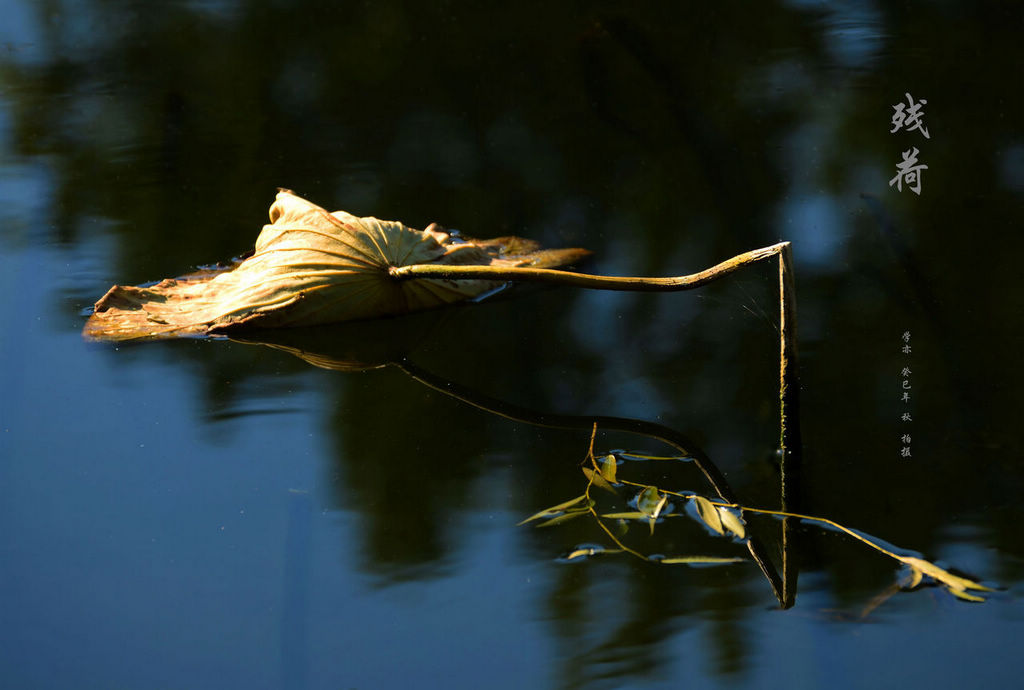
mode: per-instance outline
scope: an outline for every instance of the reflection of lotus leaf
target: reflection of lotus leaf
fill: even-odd
[[[360,371],[379,368],[403,359],[419,344],[427,340],[429,336],[444,320],[444,312],[430,311],[401,315],[391,318],[323,325],[313,327],[247,331],[231,335],[232,341],[255,345],[262,345],[291,354],[317,367],[339,371]]]
[[[552,267],[573,262],[588,253],[581,249],[538,250],[536,243],[509,237],[482,241],[458,239],[434,226],[420,232],[397,222],[355,217],[342,211],[331,213],[283,189],[270,209],[271,224],[263,227],[252,256],[230,268],[197,273],[178,279],[168,279],[148,287],[113,286],[98,302],[85,328],[86,337],[115,340],[176,337],[220,332],[243,326],[262,328],[304,326],[385,316],[427,309],[475,297],[501,284],[485,280],[422,279],[398,281],[389,272],[392,268],[417,264]]]

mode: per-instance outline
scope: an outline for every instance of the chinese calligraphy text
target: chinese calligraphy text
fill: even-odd
[[[895,133],[902,129],[908,132],[918,131],[927,139],[931,139],[928,130],[924,125],[922,106],[928,103],[927,99],[919,99],[916,103],[909,92],[905,94],[908,103],[901,102],[893,106],[892,127],[890,134]],[[889,182],[890,187],[895,186],[901,193],[905,184],[915,194],[920,195],[922,171],[929,167],[925,164],[917,162],[920,151],[915,147],[911,147],[902,153],[903,159],[897,166],[897,173]]]
[[[901,421],[905,424],[912,422],[912,417],[908,407],[910,402],[911,396],[910,392],[912,388],[910,378],[912,373],[910,367],[905,365],[901,370],[901,383],[900,388],[901,394],[900,398],[903,405],[904,409],[901,415]],[[908,430],[904,430],[900,437],[901,445],[900,458],[911,458],[911,435]],[[911,335],[909,331],[905,331],[902,335],[903,344],[901,350],[904,355],[910,355],[912,351],[910,343]]]
[[[916,130],[920,131],[926,139],[931,139],[928,130],[924,126],[922,118],[921,106],[927,104],[927,100],[922,99],[915,103],[910,93],[905,93],[908,104],[899,103],[893,107],[895,112],[892,118],[893,128],[889,133],[894,133],[905,127],[907,132]]]

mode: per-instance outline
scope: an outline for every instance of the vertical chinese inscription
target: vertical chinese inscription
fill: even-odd
[[[911,380],[912,371],[909,366],[910,355],[912,354],[912,348],[910,343],[911,337],[910,331],[904,331],[902,335],[902,346],[901,350],[904,357],[904,365],[900,371],[901,379],[900,389],[901,393],[900,399],[903,404],[903,410],[901,416],[902,428],[900,437],[901,445],[900,458],[911,458],[911,437],[909,425],[913,420],[909,408],[912,387]]]
[[[905,94],[907,100],[906,104],[900,102],[893,106],[892,127],[889,134],[893,134],[901,130],[908,132],[918,131],[928,140],[931,136],[924,124],[922,106],[928,103],[927,99],[919,99],[916,103],[909,92]],[[929,167],[918,161],[919,150],[913,146],[902,153],[903,160],[897,164],[897,173],[889,182],[890,187],[895,186],[902,193],[904,185],[914,193],[920,196],[922,171]]]

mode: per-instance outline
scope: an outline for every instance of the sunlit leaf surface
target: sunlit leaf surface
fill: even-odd
[[[649,517],[656,517],[664,498],[656,486],[648,486],[640,492],[637,498],[637,507],[640,512]]]
[[[611,485],[604,477],[603,474],[583,466],[582,471],[592,483],[594,485],[613,493],[617,493],[615,489]]]
[[[585,509],[580,509],[578,510],[571,510],[541,522],[536,525],[538,528],[543,527],[547,527],[557,525],[568,521],[589,514]]]
[[[602,460],[600,464],[600,471],[602,475],[608,482],[615,483],[617,474],[617,458],[612,454],[607,454]]]
[[[742,562],[746,559],[741,558],[729,557],[698,556],[683,556],[679,557],[671,557],[658,559],[658,563],[667,564],[706,565],[726,564]]]
[[[642,491],[637,499],[637,506],[642,513],[648,516],[651,534],[653,535],[655,523],[667,504],[668,497],[664,495],[655,486],[649,486]]]
[[[929,576],[946,587],[950,593],[964,600],[975,602],[982,602],[985,598],[966,592],[972,590],[990,592],[994,590],[969,579],[955,575],[928,561],[916,557],[900,556],[897,558],[912,568],[913,585],[920,583],[923,575]]]
[[[536,520],[555,517],[567,511],[568,509],[579,506],[580,509],[584,509],[590,505],[585,494],[538,512],[521,521],[518,525],[522,525]]]
[[[701,520],[713,531],[718,534],[723,535],[724,531],[722,520],[718,508],[707,499],[701,496],[695,496],[693,499],[697,512]]]
[[[360,218],[339,210],[332,213],[283,189],[270,209],[270,223],[259,233],[253,254],[237,265],[162,281],[151,286],[114,286],[97,302],[83,332],[89,338],[109,340],[180,337],[222,332],[242,327],[271,328],[304,326],[380,317],[428,309],[478,296],[502,284],[486,280],[421,279],[398,281],[389,274],[392,268],[418,264],[479,265],[504,268],[560,266],[577,260],[588,253],[582,249],[540,250],[535,243],[512,237],[478,241],[454,237],[433,225],[422,231],[370,217]]]
[[[744,539],[746,535],[745,525],[741,517],[728,508],[722,507],[718,507],[718,513],[722,524],[724,528],[735,535],[740,539]]]
[[[600,545],[596,544],[586,544],[578,546],[563,557],[562,560],[567,561],[575,561],[587,559],[587,558],[608,553],[619,553],[620,549],[607,549]]]
[[[565,556],[565,560],[573,560],[591,556],[600,552],[593,548],[582,548],[580,549],[576,549]]]

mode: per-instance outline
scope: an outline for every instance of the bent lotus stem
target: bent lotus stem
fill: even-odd
[[[553,269],[518,267],[510,268],[487,266],[418,264],[393,267],[389,268],[389,275],[396,280],[425,279],[425,278],[454,280],[477,279],[524,282],[537,282],[603,290],[663,292],[694,289],[720,278],[746,265],[779,255],[791,245],[788,241],[746,252],[697,273],[675,277],[637,277],[603,276]]]

